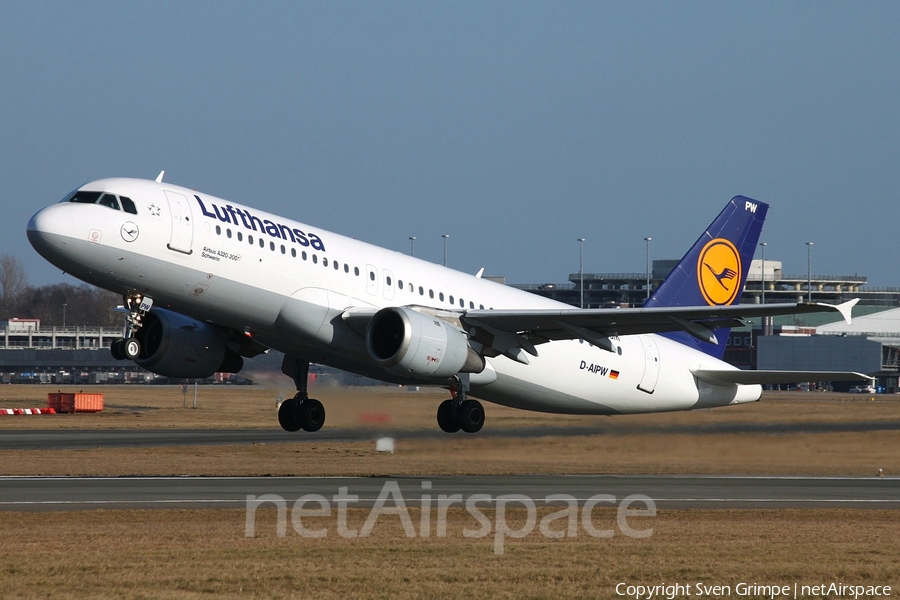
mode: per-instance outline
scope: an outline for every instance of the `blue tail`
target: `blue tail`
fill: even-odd
[[[757,245],[768,208],[767,204],[737,195],[727,205],[647,301],[644,307],[703,306],[727,305],[739,303],[746,278]],[[730,328],[721,328],[714,331],[719,345],[701,341],[685,332],[667,333],[663,335],[679,342],[696,348],[719,359],[723,356]]]

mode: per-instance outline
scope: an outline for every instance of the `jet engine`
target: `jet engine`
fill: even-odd
[[[140,354],[133,362],[156,374],[174,378],[206,378],[217,372],[239,372],[243,365],[241,356],[226,346],[227,334],[223,330],[203,322],[169,310],[153,308],[144,317],[142,326],[135,335],[141,346]]]
[[[437,379],[450,377],[460,372],[479,373],[485,368],[485,360],[471,348],[464,333],[447,321],[403,307],[389,307],[378,311],[371,319],[367,327],[366,342],[368,352],[378,365],[393,372],[411,376]]]

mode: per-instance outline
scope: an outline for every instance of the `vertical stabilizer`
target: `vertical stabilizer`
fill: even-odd
[[[749,267],[752,261],[768,208],[767,204],[741,196],[736,196],[727,205],[647,301],[644,307],[705,306],[719,306],[739,303]],[[723,356],[730,328],[715,329],[718,345],[702,341],[684,332],[663,334],[682,343],[699,349],[719,359]]]

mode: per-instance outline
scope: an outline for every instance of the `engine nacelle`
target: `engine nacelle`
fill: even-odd
[[[141,343],[141,352],[135,363],[151,372],[173,378],[206,378],[217,372],[239,372],[243,362],[240,356],[226,346],[226,333],[220,329],[182,314],[163,309],[153,308],[144,316],[143,325],[136,333],[135,337]]]
[[[447,378],[462,372],[478,373],[484,369],[486,361],[469,346],[466,336],[458,329],[446,321],[404,307],[390,307],[378,311],[369,322],[366,335],[366,343],[370,356],[382,367],[401,374],[427,378]]]

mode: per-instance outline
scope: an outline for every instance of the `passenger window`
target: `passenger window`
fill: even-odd
[[[419,289],[419,293],[420,295],[424,295],[424,290],[422,286],[420,286]]]
[[[296,249],[292,247],[291,252],[292,257],[296,258],[297,254],[296,253]]]
[[[369,272],[369,277],[371,281],[374,281],[375,279],[375,274],[374,270]]]
[[[313,254],[312,257],[312,262],[315,264],[319,263],[318,262],[317,255]]]
[[[335,271],[339,270],[340,266],[339,262],[337,261],[333,261],[333,267]]]
[[[433,290],[429,290],[429,296],[432,300],[434,298],[434,294]]]
[[[474,309],[474,303],[470,301],[469,304],[470,309]]]
[[[254,242],[254,239],[252,235],[248,235],[248,241],[251,246]]]
[[[284,245],[281,245],[280,248],[280,250],[282,254],[286,254],[286,249]]]
[[[307,260],[307,253],[304,251],[302,251],[301,254],[302,259],[305,261]]]
[[[328,265],[328,261],[327,257],[323,257],[323,261],[322,262],[323,266],[327,267]]]
[[[349,273],[349,267],[345,262],[344,267],[344,271],[345,273]]]
[[[398,289],[402,290],[404,286],[403,282],[402,280],[398,280]]]
[[[359,276],[360,274],[359,268],[358,267],[354,267],[354,272],[355,276]]]
[[[452,296],[449,296],[449,300],[450,304],[454,304],[454,296],[450,295]]]
[[[442,303],[444,300],[444,295],[441,291],[441,293],[439,293],[439,299]]]
[[[121,204],[125,212],[132,214],[137,214],[137,210],[135,205],[132,200],[126,197],[120,197]]]
[[[386,282],[387,286],[391,286],[392,284],[392,280],[390,276],[386,277]]]
[[[264,241],[261,237],[259,240],[259,244],[260,248],[264,248]]]
[[[221,235],[221,227],[218,225],[216,225],[216,233],[217,235]]]
[[[99,198],[98,204],[112,208],[116,210],[120,210],[119,204],[117,199],[115,195],[109,194],[105,194]]]
[[[237,232],[237,240],[239,241],[243,241],[243,237],[241,231]]]
[[[270,242],[270,251],[275,251],[275,246],[274,242]]]

